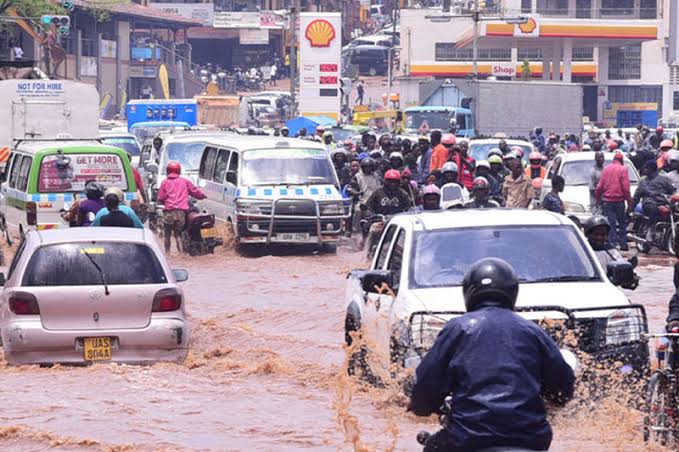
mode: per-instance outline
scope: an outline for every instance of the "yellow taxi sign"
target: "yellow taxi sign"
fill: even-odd
[[[105,254],[105,249],[102,247],[93,247],[91,248],[81,248],[80,253],[83,254],[91,254],[89,255],[96,254],[101,255]]]

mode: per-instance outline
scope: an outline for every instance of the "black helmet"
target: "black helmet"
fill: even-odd
[[[370,167],[374,168],[376,167],[376,163],[374,159],[370,157],[367,157],[360,161],[360,164],[361,168],[366,168]]]
[[[467,311],[471,312],[486,303],[493,304],[513,310],[515,305],[519,287],[518,279],[512,267],[504,260],[497,258],[484,258],[474,263],[463,279],[463,293]]]
[[[100,199],[104,194],[104,189],[103,185],[97,182],[93,181],[88,181],[85,186],[85,194],[88,199]]]
[[[587,236],[596,228],[600,226],[605,226],[610,232],[610,224],[606,217],[599,215],[594,215],[587,219],[584,224],[584,231]]]

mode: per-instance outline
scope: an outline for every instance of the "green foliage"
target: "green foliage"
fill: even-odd
[[[0,13],[5,14],[6,10],[12,7],[14,7],[19,15],[29,17],[38,17],[45,14],[55,14],[64,13],[64,9],[58,5],[52,3],[47,0],[3,0],[0,4]]]
[[[522,63],[521,72],[521,79],[524,81],[528,81],[530,78],[530,64],[528,60],[524,60]]]

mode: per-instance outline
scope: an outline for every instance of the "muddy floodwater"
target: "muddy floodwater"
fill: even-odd
[[[130,450],[421,450],[414,437],[422,429],[435,430],[437,420],[417,418],[405,412],[405,398],[395,385],[380,389],[366,388],[345,375],[343,336],[345,276],[350,269],[364,266],[363,255],[341,249],[337,255],[300,254],[253,257],[242,257],[224,248],[214,256],[195,258],[173,256],[173,266],[190,270],[190,279],[184,285],[192,329],[191,352],[183,364],[158,364],[146,367],[99,364],[87,367],[8,367],[0,358],[0,450]],[[615,396],[590,405],[585,409],[552,412],[555,437],[552,450],[660,450],[643,444],[641,436],[641,414]],[[652,330],[661,330],[672,290],[672,260],[660,257],[642,260],[639,272],[643,279],[637,291],[627,293],[632,301],[646,305]]]

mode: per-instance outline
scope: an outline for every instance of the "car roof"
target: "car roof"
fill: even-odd
[[[103,144],[96,139],[88,140],[55,140],[23,140],[18,143],[16,147],[17,150],[25,152],[37,152],[41,150],[48,149],[62,148],[64,149],[76,147],[80,148],[85,147],[93,147],[109,149],[112,146]]]
[[[556,157],[560,157],[563,159],[564,163],[574,161],[594,161],[594,152],[588,151],[583,152],[564,152],[558,153]],[[614,157],[614,152],[604,152],[604,156],[606,161],[612,160]],[[624,161],[631,162],[626,156]]]
[[[170,133],[159,135],[163,140],[163,145],[172,142],[186,142],[205,141],[211,139],[212,137],[227,136],[238,136],[234,132],[222,131],[193,131],[189,133],[180,133],[176,134]]]
[[[433,112],[446,111],[453,111],[464,110],[468,111],[468,109],[458,107],[436,106],[416,106],[414,107],[409,107],[405,109],[405,112],[431,111]]]
[[[293,138],[253,135],[234,135],[232,136],[214,137],[206,141],[211,145],[230,147],[243,151],[253,149],[258,149],[275,148],[279,147],[283,149],[288,148],[320,149],[325,150],[324,145],[315,141]]]
[[[121,132],[107,131],[100,131],[99,136],[101,138],[135,138],[137,137],[133,134],[128,132],[124,132],[120,131]]]
[[[370,44],[366,44],[364,45],[357,45],[351,48],[353,50],[382,50],[387,51],[389,47],[383,46]]]
[[[414,225],[420,224],[423,230],[435,230],[476,227],[531,226],[550,226],[567,225],[570,221],[564,216],[544,210],[510,209],[459,209],[434,212],[425,212],[413,214],[403,214],[396,216],[402,221],[409,221]]]
[[[78,228],[62,228],[38,231],[32,230],[28,232],[28,237],[35,236],[40,243],[44,245],[62,243],[104,241],[119,241],[135,243],[149,243],[152,239],[152,234],[145,229],[137,228],[105,227],[80,227]]]
[[[507,138],[485,138],[481,139],[470,139],[469,142],[470,145],[475,144],[479,144],[498,143],[503,140],[509,145],[514,144],[518,145],[523,144],[532,146],[532,144],[527,140]]]

